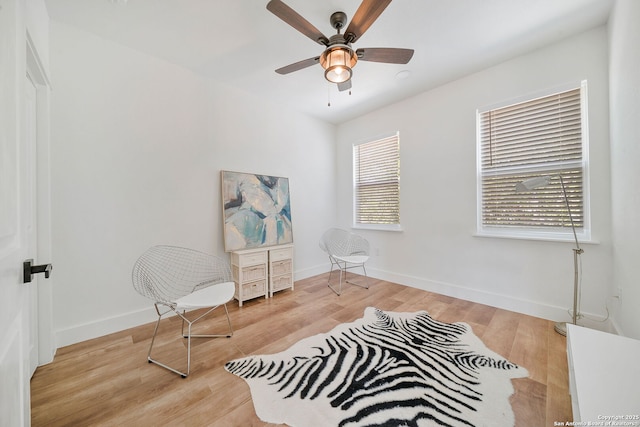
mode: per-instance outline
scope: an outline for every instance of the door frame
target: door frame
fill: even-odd
[[[26,41],[26,73],[36,86],[37,114],[36,157],[36,199],[37,211],[36,224],[37,234],[36,263],[53,263],[52,255],[51,234],[51,193],[50,104],[51,84],[35,45],[27,28]],[[53,287],[55,275],[53,272],[48,280],[38,280],[37,290],[38,296],[38,366],[52,362],[57,348],[55,341],[53,325]]]

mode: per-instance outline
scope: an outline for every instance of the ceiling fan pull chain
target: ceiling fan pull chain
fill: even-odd
[[[331,88],[329,83],[327,83],[327,89],[328,101],[327,106],[330,107],[331,105]]]

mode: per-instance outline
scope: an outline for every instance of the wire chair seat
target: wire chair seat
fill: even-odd
[[[370,255],[370,246],[368,241],[360,235],[342,229],[332,228],[323,233],[319,243],[320,248],[327,254],[331,263],[331,268],[328,281],[328,285],[338,296],[342,293],[343,272],[345,277],[345,282],[368,289],[369,285],[368,278],[365,267],[365,263],[369,260]],[[347,280],[347,269],[362,268],[365,277],[364,284],[354,282]],[[337,289],[332,285],[331,280],[335,267],[339,273],[339,284]]]
[[[132,272],[132,281],[134,289],[142,295],[153,301],[158,317],[147,356],[148,362],[156,364],[180,375],[184,378],[190,374],[191,338],[232,337],[233,331],[226,304],[234,297],[235,287],[228,262],[218,257],[187,248],[162,245],[152,247],[142,254],[135,263]],[[187,370],[183,371],[171,367],[151,357],[155,340],[162,317],[170,313],[174,313],[182,319],[182,336],[187,339]],[[230,331],[225,334],[194,335],[191,326],[219,307],[223,305]],[[209,308],[203,313],[196,313],[194,319],[187,316],[188,311]],[[185,334],[185,323],[188,327]]]

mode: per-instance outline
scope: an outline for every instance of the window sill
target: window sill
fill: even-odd
[[[473,234],[474,237],[487,238],[499,238],[521,240],[531,240],[551,242],[576,243],[572,234],[561,235],[548,233],[550,234],[530,233],[522,232],[518,233],[512,231],[508,233],[495,231],[491,232],[485,231],[477,232]],[[589,236],[579,235],[577,237],[579,244],[600,244],[599,240],[594,240]]]
[[[402,232],[403,230],[401,224],[353,224],[352,227],[353,229],[372,230],[381,231],[385,231]]]

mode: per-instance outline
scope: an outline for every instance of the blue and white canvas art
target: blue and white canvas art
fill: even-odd
[[[290,202],[289,182],[288,178],[236,172],[221,171],[225,250],[230,251],[291,243],[293,242]]]

